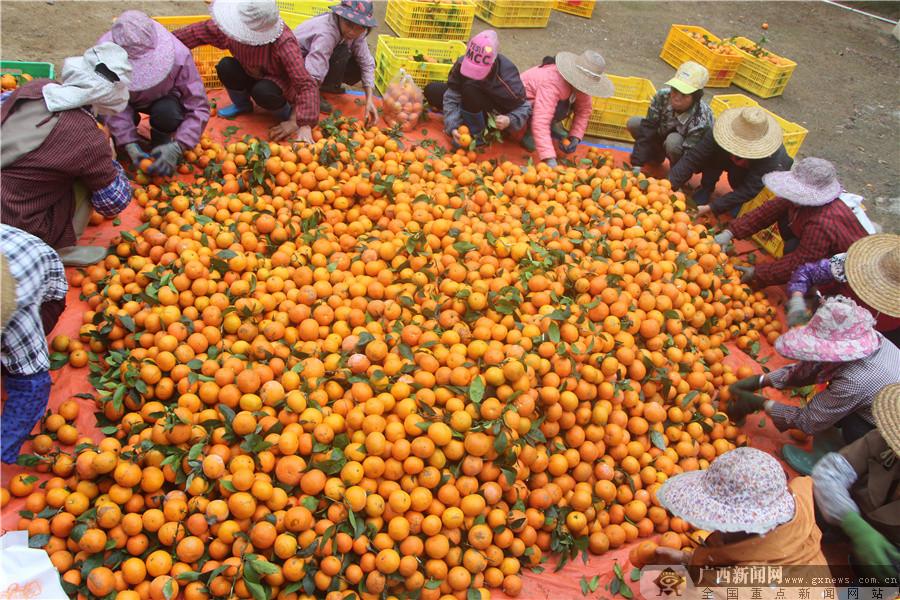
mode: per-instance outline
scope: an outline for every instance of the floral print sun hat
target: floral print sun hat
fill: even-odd
[[[749,447],[741,447],[725,453],[715,460],[707,469],[678,474],[667,480],[656,493],[660,503],[673,514],[700,528],[713,531],[763,534],[792,519],[795,513],[794,498],[789,489],[785,472],[777,460],[765,452]]]
[[[820,362],[846,362],[860,359],[870,355],[878,349],[880,342],[878,335],[874,328],[875,320],[869,311],[859,306],[850,299],[842,296],[835,296],[824,301],[807,325],[790,330],[779,337],[775,343],[775,349],[783,356],[797,360]]]

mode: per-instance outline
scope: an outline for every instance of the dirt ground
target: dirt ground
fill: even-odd
[[[650,78],[659,87],[674,71],[658,57],[671,23],[701,25],[723,38],[738,34],[757,40],[765,33],[770,49],[799,63],[784,96],[762,101],[762,105],[787,119],[801,124],[809,130],[799,156],[821,156],[834,162],[846,189],[865,196],[871,217],[887,231],[900,232],[900,135],[900,43],[891,34],[892,25],[821,2],[599,2],[591,20],[554,12],[547,29],[500,29],[501,51],[515,61],[522,70],[539,63],[543,56],[562,50],[598,49],[605,55],[611,74]],[[102,34],[118,13],[127,8],[141,9],[152,15],[204,14],[207,6],[201,1],[105,1],[59,0],[54,2],[5,0],[0,5],[1,34],[0,49],[5,60],[48,60],[60,67],[64,57],[79,54]],[[888,2],[877,5],[879,14],[896,17],[900,3]],[[373,53],[377,35],[394,33],[382,24],[369,38]],[[382,23],[387,4],[383,1],[376,2],[376,15]],[[747,92],[733,88],[711,90],[711,94]],[[486,24],[475,19],[474,31],[486,28]],[[765,21],[769,27],[765,32],[760,27]]]

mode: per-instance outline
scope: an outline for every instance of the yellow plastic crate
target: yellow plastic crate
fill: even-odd
[[[398,36],[405,38],[433,39],[457,41],[465,41],[469,38],[475,14],[475,0],[389,0],[386,11],[385,22]]]
[[[476,14],[478,18],[497,28],[543,28],[547,26],[552,10],[556,4],[556,0],[477,0],[477,7]]]
[[[774,257],[779,258],[783,256],[784,242],[776,223],[758,232],[752,236],[752,239],[764,250]],[[775,197],[771,191],[764,187],[760,193],[754,198],[744,204],[741,209],[739,216],[747,214]]]
[[[222,86],[217,74],[216,65],[223,57],[231,56],[230,52],[216,48],[210,45],[201,45],[192,50],[193,57],[204,84],[207,89],[221,88]],[[196,15],[192,16],[158,16],[153,18],[165,27],[168,31],[173,31],[200,21],[204,21],[211,18],[207,15]]]
[[[401,69],[411,75],[418,86],[423,89],[429,82],[446,81],[455,61],[466,52],[466,43],[455,41],[421,40],[380,35],[377,41],[375,58],[376,62],[375,77],[376,88],[383,93],[391,81]],[[417,54],[442,62],[427,62],[414,59]]]
[[[784,90],[792,75],[797,65],[794,61],[779,56],[768,50],[764,51],[778,59],[782,64],[775,64],[763,56],[758,57],[740,47],[755,47],[756,45],[753,41],[744,37],[738,36],[727,40],[733,43],[737,49],[743,56],[743,60],[736,72],[732,83],[762,98],[769,98],[783,94]]]
[[[596,0],[556,0],[555,10],[566,13],[590,19],[594,10],[596,4]]]
[[[710,78],[707,87],[729,87],[744,57],[731,46],[725,46],[734,50],[735,55],[725,55],[715,52],[699,41],[691,37],[691,33],[698,34],[713,42],[721,42],[722,40],[707,30],[701,27],[687,25],[673,24],[666,39],[660,55],[663,60],[677,69],[683,63],[687,61],[694,61],[708,68]]]
[[[303,22],[313,17],[329,11],[331,7],[339,3],[339,0],[275,0],[282,18],[289,28],[293,29]]]
[[[786,120],[772,112],[764,109],[776,119],[783,129],[784,135],[784,145],[787,152],[791,157],[795,157],[807,134],[808,130],[797,124]],[[714,115],[717,116],[726,109],[753,106],[760,106],[758,102],[742,94],[725,94],[714,96],[710,102],[710,107]]]
[[[628,119],[634,116],[645,116],[656,93],[656,89],[650,80],[637,77],[627,77],[608,75],[615,87],[615,93],[613,97],[607,98],[592,98],[592,111],[586,132],[590,136],[633,142],[634,140],[626,126]],[[567,126],[571,126],[572,116],[567,121]]]

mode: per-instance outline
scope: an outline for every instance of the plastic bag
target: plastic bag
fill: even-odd
[[[409,131],[415,128],[423,111],[423,93],[410,75],[401,69],[391,81],[383,95],[383,119],[388,126],[393,127],[398,124],[403,131]]]
[[[863,205],[864,197],[843,191],[839,197],[851,210],[867,233],[871,235],[878,232],[876,227],[867,216],[865,208]]]
[[[59,573],[43,549],[28,547],[28,531],[11,531],[0,537],[0,553],[4,557],[0,561],[0,598],[58,599],[67,597],[60,583]]]

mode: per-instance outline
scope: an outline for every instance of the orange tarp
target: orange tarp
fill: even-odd
[[[558,572],[553,572],[558,562],[553,558],[547,562],[542,573],[523,572],[524,586],[519,597],[531,600],[563,600],[583,598],[580,581],[584,577],[589,580],[597,574],[601,583],[592,597],[596,596],[612,578],[615,560],[621,565],[627,581],[632,568],[627,559],[630,546],[626,546],[599,556],[591,556],[585,565],[579,556]],[[263,137],[274,122],[269,114],[259,110],[251,115],[244,115],[233,121],[213,117],[207,128],[207,135],[219,141],[226,139],[226,129],[238,127],[236,134],[231,130],[230,139],[237,140],[247,134]],[[54,382],[49,405],[53,409],[77,394],[94,392],[88,381],[88,368],[76,369],[66,366],[50,373]],[[105,245],[121,231],[126,231],[140,224],[140,207],[132,203],[120,216],[121,224],[117,226],[108,220],[96,227],[90,226],[80,241],[80,245]],[[776,455],[783,444],[792,442],[788,435],[778,432],[768,419],[756,415],[748,418],[744,427],[753,446]],[[67,307],[49,338],[61,334],[77,336],[87,304],[79,299],[80,288],[70,288],[67,297]],[[436,139],[444,146],[449,142],[443,133],[440,116],[431,115],[429,120],[404,136],[404,143],[413,144],[427,138]],[[99,442],[104,436],[96,427],[94,415],[96,404],[90,400],[75,397],[81,408],[76,425],[80,433]],[[530,155],[514,142],[493,145],[485,153],[486,158],[503,158],[519,163],[527,162]],[[24,500],[14,499],[0,512],[0,528],[3,532],[17,529],[18,511],[23,508]],[[334,102],[335,108],[348,116],[362,116],[361,96],[347,93]],[[729,342],[730,353],[725,362],[733,368],[748,364],[757,372],[762,372],[762,366]],[[788,363],[762,340],[759,358],[769,357],[766,367],[773,370]],[[612,150],[617,166],[629,159],[629,147],[604,145],[601,141],[593,146]],[[21,467],[2,465],[0,481],[5,486],[14,475],[29,470]],[[209,94],[221,106],[228,104],[227,96],[220,90]],[[737,244],[740,252],[753,250],[752,244],[743,242]],[[495,590],[491,597],[503,599],[508,597]],[[587,150],[584,143],[575,156],[583,155]],[[21,453],[30,453],[30,444],[26,443]],[[637,597],[638,584],[629,582]],[[782,292],[771,288],[773,298]],[[775,398],[782,396],[769,390],[768,394]]]

